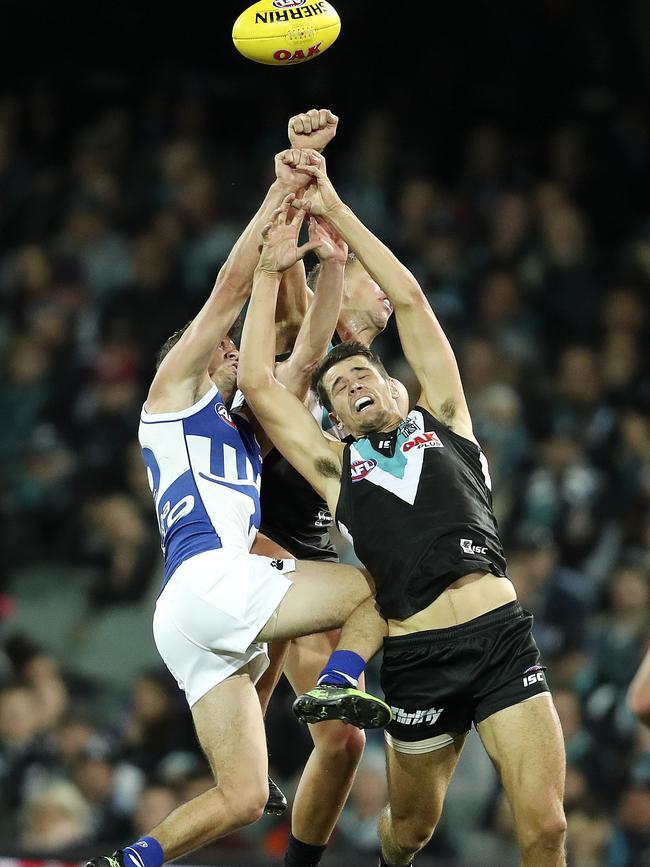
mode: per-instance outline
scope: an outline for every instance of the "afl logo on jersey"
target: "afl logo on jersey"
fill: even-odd
[[[221,404],[217,404],[214,409],[221,419],[234,429],[237,430],[237,426],[235,424],[232,420],[225,405]]]
[[[361,480],[367,476],[377,465],[377,461],[374,459],[370,459],[351,463],[351,477],[353,483]]]

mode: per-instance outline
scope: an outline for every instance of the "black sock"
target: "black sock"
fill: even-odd
[[[313,845],[307,844],[297,839],[290,832],[288,846],[284,861],[285,867],[318,867],[326,847],[325,845]]]

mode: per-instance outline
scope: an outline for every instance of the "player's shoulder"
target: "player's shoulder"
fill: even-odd
[[[190,411],[209,394],[217,393],[216,387],[206,372],[203,377],[179,380],[169,377],[161,377],[157,374],[150,386],[143,407],[144,412],[151,415]]]

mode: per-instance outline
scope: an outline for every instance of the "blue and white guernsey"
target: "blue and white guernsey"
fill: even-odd
[[[260,524],[260,507],[261,451],[250,424],[240,414],[231,417],[217,388],[214,384],[206,395],[189,409],[171,413],[149,414],[143,408],[139,428],[139,439],[157,514],[164,560],[164,586],[181,562],[200,553],[224,547],[249,551]]]

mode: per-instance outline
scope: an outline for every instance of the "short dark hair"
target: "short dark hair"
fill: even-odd
[[[314,371],[311,380],[311,387],[316,393],[321,404],[330,412],[332,411],[332,404],[323,383],[324,376],[334,365],[347,358],[355,356],[361,356],[367,359],[380,373],[384,379],[389,380],[389,376],[380,358],[361,342],[352,340],[338,344],[329,352]]]
[[[311,268],[306,277],[306,281],[309,288],[314,291],[320,274],[321,266],[320,261],[316,265]],[[346,261],[346,267],[351,264],[360,261],[354,252],[349,252]]]
[[[158,370],[162,362],[169,351],[173,348],[183,335],[189,326],[192,324],[193,320],[189,320],[182,328],[172,334],[165,342],[159,351],[156,360],[156,370]],[[243,325],[243,317],[241,314],[233,325],[227,335],[233,342],[237,345],[240,338]]]

